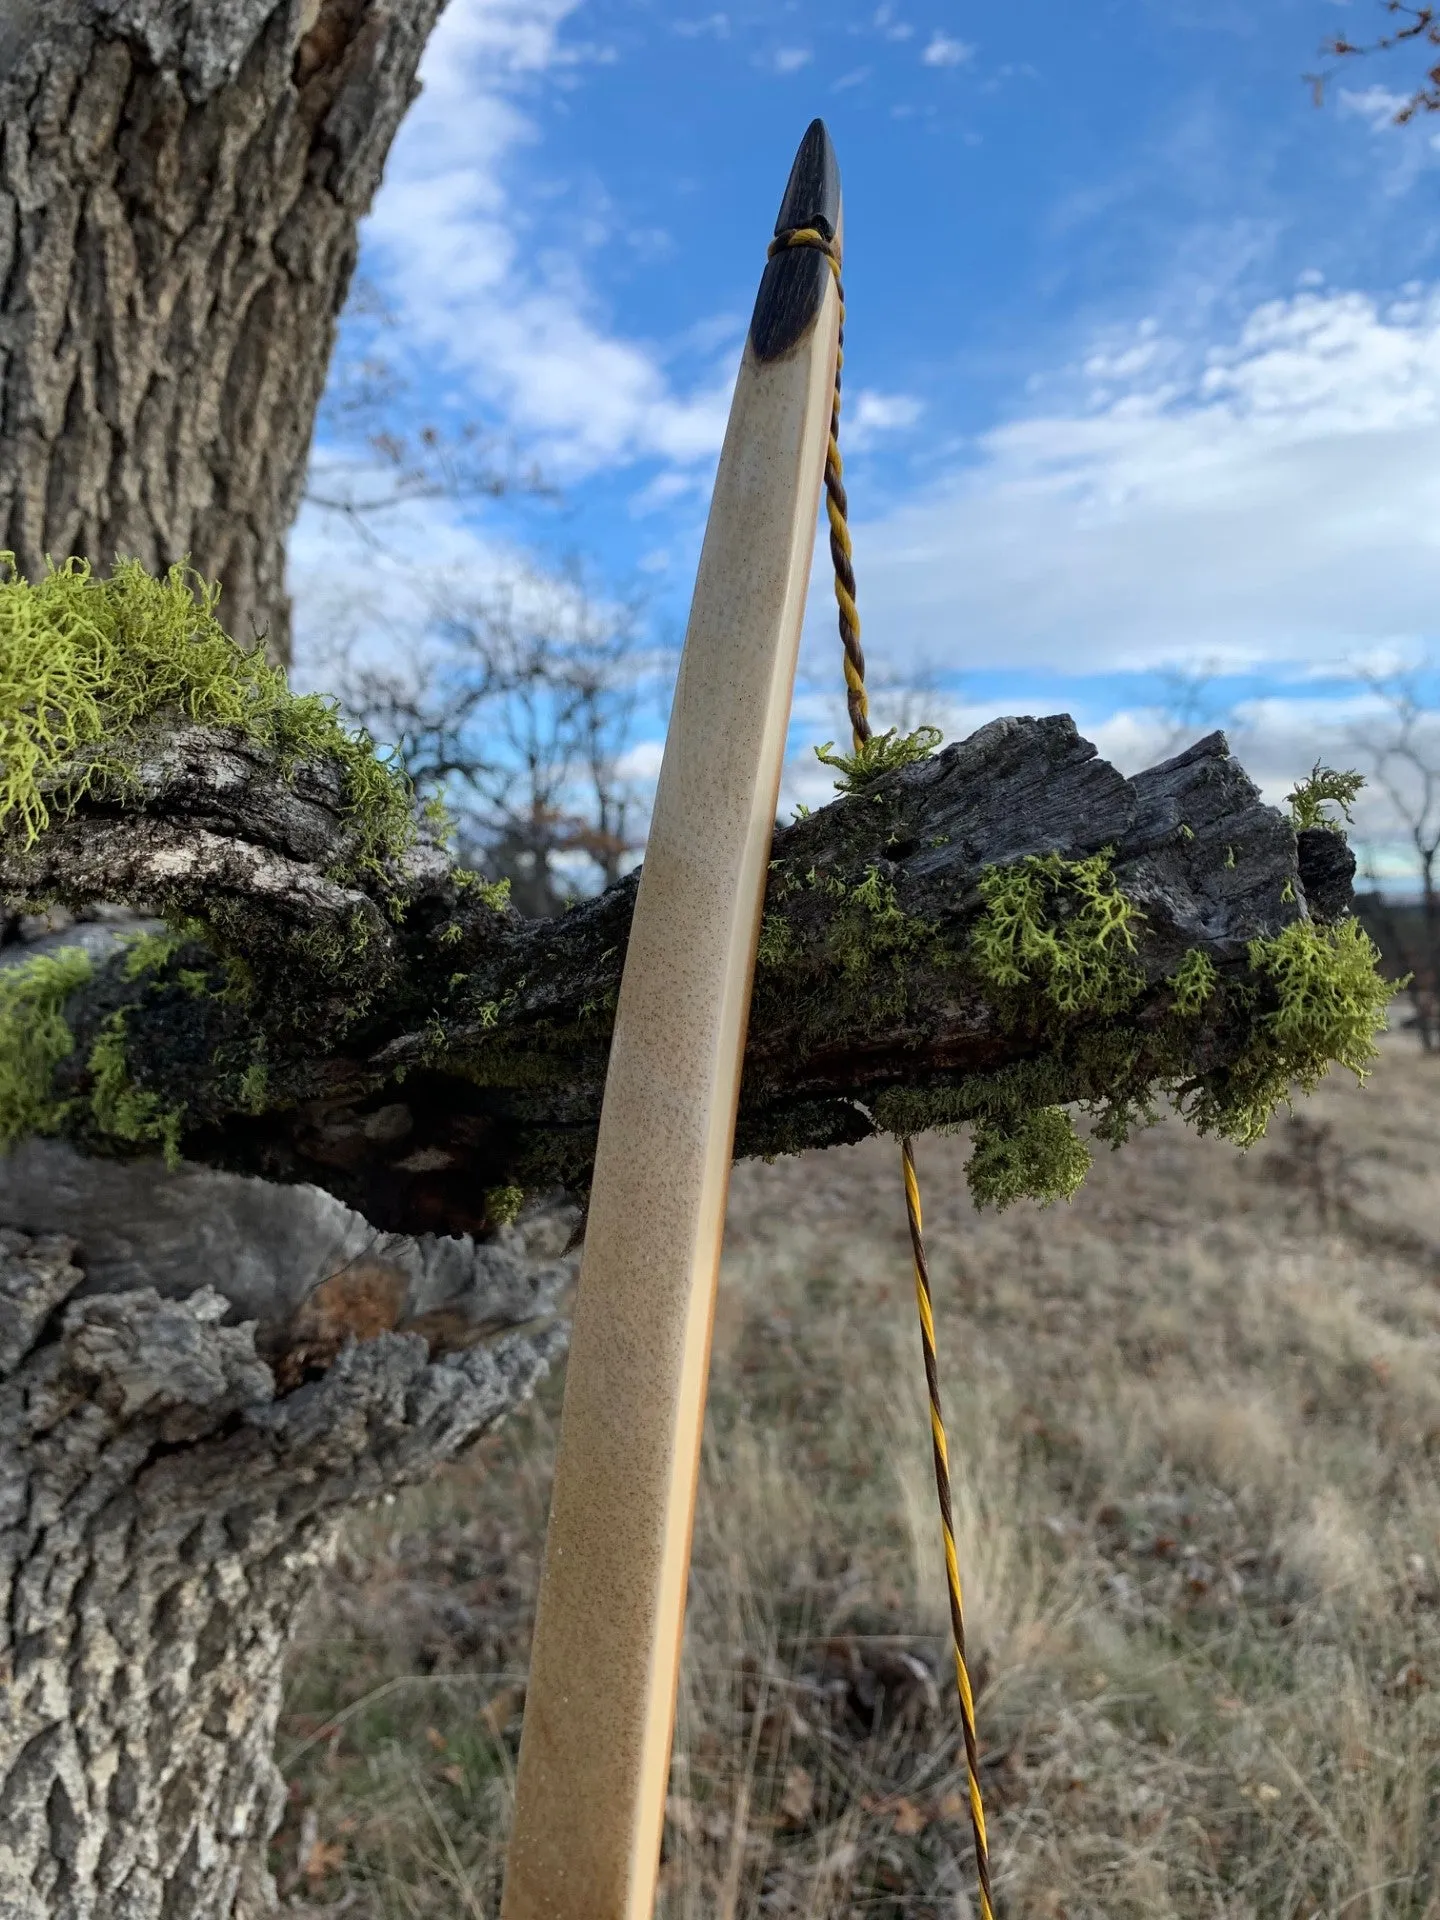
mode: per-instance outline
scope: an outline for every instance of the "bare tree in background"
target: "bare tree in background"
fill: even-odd
[[[400,323],[380,288],[362,278],[351,291],[319,413],[303,495],[304,503],[340,520],[366,546],[377,550],[393,543],[394,513],[416,503],[446,501],[461,506],[519,496],[550,498],[556,495],[539,468],[483,424],[468,419],[451,428],[420,416],[411,386],[387,337]]]
[[[1387,892],[1372,854],[1367,876],[1371,884],[1370,910],[1387,957],[1411,976],[1408,988],[1415,1026],[1427,1053],[1440,1048],[1440,896],[1436,868],[1440,852],[1440,712],[1426,694],[1427,669],[1423,667],[1388,676],[1359,675],[1378,703],[1378,713],[1352,730],[1352,744],[1366,771],[1368,783],[1382,799],[1397,843],[1406,848],[1417,897],[1413,903]]]
[[[556,497],[540,470],[478,422],[451,428],[418,419],[414,395],[385,338],[396,319],[378,290],[363,284],[352,301],[324,402],[304,495],[307,504],[333,519],[405,585],[426,637],[417,650],[413,622],[377,648],[355,642],[356,630],[376,621],[357,593],[341,599],[341,645],[315,647],[309,666],[356,721],[393,752],[423,797],[440,800],[455,819],[463,858],[490,878],[510,881],[512,902],[528,917],[545,917],[619,878],[637,847],[638,789],[622,772],[644,675],[636,644],[638,606],[599,596],[576,563],[551,572],[535,561],[481,591],[443,579],[412,559],[414,536],[402,510],[430,502],[466,511],[478,502]]]
[[[1322,54],[1339,61],[1411,47],[1430,49],[1432,60],[1420,84],[1414,85],[1394,116],[1396,124],[1405,124],[1420,114],[1440,110],[1440,57],[1433,56],[1440,47],[1440,8],[1429,4],[1413,5],[1407,0],[1377,0],[1377,5],[1390,27],[1371,38],[1354,39],[1344,31],[1328,36],[1322,44]],[[1321,104],[1333,70],[1306,75],[1317,104]]]
[[[441,800],[455,817],[461,856],[491,879],[509,880],[512,901],[527,917],[544,917],[619,878],[644,839],[640,786],[625,771],[638,708],[652,673],[638,645],[636,604],[604,601],[573,571],[560,575],[521,573],[456,606],[436,606],[426,649],[405,657],[398,646],[379,659],[352,652],[335,663],[329,678],[347,711],[394,752],[421,794]]]

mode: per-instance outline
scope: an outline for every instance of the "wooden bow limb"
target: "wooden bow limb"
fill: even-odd
[[[712,500],[621,987],[600,1125],[519,1763],[516,1815],[502,1912],[505,1920],[639,1920],[653,1909],[667,1781],[717,1274],[752,979],[821,484],[837,352],[839,302],[828,260],[816,247],[794,247],[767,265],[740,370]],[[839,177],[825,127],[816,120],[798,151],[776,232],[809,227],[839,242]]]

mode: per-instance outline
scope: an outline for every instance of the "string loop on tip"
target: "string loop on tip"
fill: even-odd
[[[840,309],[840,325],[830,431],[825,466],[826,509],[849,714],[854,749],[858,751],[872,738],[854,571],[852,544],[848,528],[848,507],[839,442],[845,319],[845,299],[838,248],[818,228],[795,228],[776,235],[767,251],[770,258],[794,246],[819,250],[827,260],[835,280]]]

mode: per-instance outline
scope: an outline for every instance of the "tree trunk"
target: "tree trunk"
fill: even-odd
[[[136,556],[154,572],[183,559],[223,587],[226,624],[241,641],[263,633],[275,658],[289,657],[289,606],[284,583],[284,543],[299,502],[312,426],[357,248],[356,225],[372,198],[442,0],[82,0],[58,9],[36,0],[0,0],[0,543],[33,578],[49,558],[83,555],[103,570],[117,554]]]
[[[28,1200],[11,1180],[10,1210],[67,1211],[83,1221],[89,1244],[0,1230],[0,1583],[7,1631],[5,1688],[0,1695],[0,1912],[9,1920],[256,1920],[275,1906],[264,1853],[284,1796],[272,1758],[284,1650],[346,1513],[430,1472],[526,1397],[564,1337],[551,1315],[567,1272],[513,1235],[490,1247],[383,1240],[327,1197],[303,1188],[278,1196],[252,1182],[190,1172],[140,1183],[54,1147]],[[310,1313],[305,1346],[285,1345],[283,1304],[329,1273],[328,1311]],[[466,1318],[472,1344],[433,1360],[425,1328]],[[234,1325],[237,1298],[256,1314]]]
[[[347,1511],[426,1474],[524,1398],[564,1339],[552,1312],[567,1269],[543,1254],[544,1224],[475,1245],[387,1237],[314,1188],[119,1165],[39,1142],[5,1163],[0,1235],[0,1585],[5,1596],[0,1703],[0,1914],[38,1920],[220,1920],[273,1907],[264,1849],[280,1811],[272,1748],[282,1662],[294,1619]],[[357,237],[442,0],[73,0],[0,0],[0,544],[30,576],[74,553],[104,570],[118,552],[158,570],[183,559],[222,585],[229,630],[289,654],[284,552]]]

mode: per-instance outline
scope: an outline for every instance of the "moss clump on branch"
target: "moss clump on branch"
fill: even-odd
[[[119,1009],[108,1018],[88,1057],[87,1064],[92,1079],[91,1112],[98,1129],[116,1139],[134,1145],[155,1145],[161,1148],[167,1166],[179,1165],[179,1145],[185,1114],[183,1106],[166,1104],[156,1095],[136,1087],[130,1075],[125,1040],[127,1009]]]
[[[1028,856],[1014,865],[988,869],[979,883],[984,909],[973,931],[970,946],[975,968],[984,981],[1003,992],[1038,985],[1052,1008],[1062,1015],[1121,1011],[1144,990],[1144,975],[1133,961],[1143,914],[1118,888],[1111,872],[1113,850],[1107,849],[1085,860],[1065,861],[1057,854]]]
[[[1262,1135],[1274,1110],[1297,1090],[1311,1092],[1333,1064],[1343,1066],[1364,1082],[1395,986],[1379,973],[1380,952],[1357,920],[1346,919],[1332,926],[1296,920],[1275,936],[1251,941],[1248,951],[1249,968],[1256,985],[1236,988],[1252,1020],[1253,1040],[1235,1064],[1206,1077],[1181,1104],[1196,1126],[1247,1147]]]
[[[1180,965],[1170,977],[1169,984],[1173,992],[1175,1012],[1183,1018],[1190,1018],[1200,1014],[1215,992],[1219,977],[1218,970],[1209,956],[1202,949],[1192,949],[1185,956]]]
[[[835,752],[833,741],[813,749],[817,759],[840,774],[835,784],[838,792],[862,791],[886,774],[930,757],[943,740],[941,730],[932,726],[922,726],[902,736],[894,729],[872,737],[856,746],[850,754]]]
[[[1080,862],[1039,855],[985,872],[979,885],[985,908],[972,931],[968,959],[1015,1032],[1033,1036],[1040,1050],[1029,1060],[923,1092],[891,1089],[875,1100],[876,1122],[898,1135],[971,1123],[974,1143],[966,1175],[977,1205],[1068,1198],[1083,1181],[1091,1157],[1064,1107],[1073,1103],[1096,1117],[1099,1136],[1117,1147],[1134,1127],[1155,1119],[1155,1099],[1169,1096],[1196,1129],[1248,1146],[1263,1134],[1276,1107],[1315,1087],[1331,1066],[1343,1066],[1364,1080],[1394,987],[1380,975],[1378,951],[1358,922],[1293,921],[1278,934],[1249,942],[1246,969],[1225,976],[1203,950],[1191,950],[1169,977],[1171,1011],[1144,1036],[1112,1022],[1147,985],[1135,956],[1143,914],[1115,885],[1107,852]],[[1231,1065],[1196,1076],[1193,1063],[1193,1023],[1204,1016],[1242,1026],[1249,1038]]]
[[[356,832],[355,868],[372,867],[410,846],[415,831],[411,790],[403,775],[379,756],[368,737],[343,727],[329,699],[291,693],[282,671],[265,660],[262,645],[243,650],[226,634],[217,617],[218,590],[179,565],[155,579],[135,560],[120,560],[108,579],[97,578],[85,561],[72,559],[33,584],[16,571],[13,555],[0,554],[0,828],[19,829],[28,846],[87,792],[125,788],[146,723],[161,715],[236,729],[276,751],[286,767],[311,758],[337,761]]]
[[[0,1150],[7,1150],[26,1135],[57,1132],[64,1120],[69,1103],[55,1100],[52,1089],[54,1070],[74,1052],[74,1037],[64,1018],[65,1001],[92,978],[92,962],[83,950],[71,947],[51,956],[42,956],[0,970]]]
[[[1364,777],[1355,771],[1338,771],[1324,765],[1317,759],[1310,773],[1286,796],[1292,822],[1297,831],[1323,826],[1335,832],[1343,832],[1343,824],[1351,821],[1353,805],[1364,785]],[[1332,805],[1338,809],[1339,819],[1327,813],[1326,807]]]
[[[982,1120],[975,1124],[967,1178],[977,1205],[992,1204],[999,1210],[1020,1199],[1029,1197],[1043,1204],[1070,1198],[1083,1182],[1092,1162],[1090,1152],[1079,1138],[1069,1115],[1061,1106],[1041,1106],[1022,1113],[1010,1128]]]

